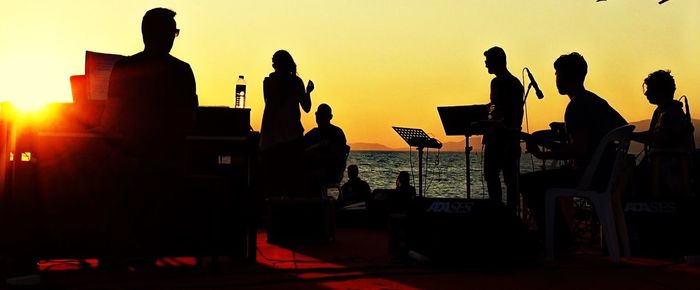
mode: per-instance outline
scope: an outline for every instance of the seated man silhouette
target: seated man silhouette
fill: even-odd
[[[539,147],[551,142],[540,142],[532,138],[526,138],[527,150],[536,157],[542,159],[569,160],[574,161],[568,167],[551,170],[532,172],[521,175],[520,184],[521,192],[528,207],[535,218],[541,235],[543,236],[545,227],[544,207],[546,189],[554,187],[575,187],[602,138],[610,131],[627,123],[623,117],[602,98],[585,88],[584,82],[587,71],[587,64],[584,58],[576,52],[560,56],[554,63],[556,78],[556,83],[559,93],[569,97],[569,101],[564,114],[566,131],[569,138],[569,142],[556,147],[547,148],[551,151],[541,151]],[[571,241],[568,229],[563,219],[557,219],[555,229],[558,233],[557,241],[562,243],[554,247],[560,250],[566,250],[567,243]],[[604,186],[610,174],[605,173],[612,170],[613,157],[603,157],[601,167],[605,169],[593,182],[598,186]],[[614,150],[609,150],[605,155],[612,156]]]
[[[363,180],[359,178],[359,170],[357,165],[349,165],[347,168],[348,180],[341,188],[342,196],[341,205],[348,205],[366,201],[370,197],[371,191],[369,184]]]
[[[645,144],[645,156],[639,167],[637,179],[637,193],[643,196],[654,197],[691,197],[691,161],[695,147],[693,133],[694,129],[690,120],[683,111],[681,102],[673,99],[676,87],[674,79],[669,71],[660,70],[652,73],[644,80],[645,94],[650,104],[657,106],[653,114],[648,131],[634,133],[632,140]]]
[[[102,119],[101,126],[107,134],[114,137],[114,147],[111,166],[119,180],[114,189],[115,193],[121,196],[120,203],[114,205],[115,215],[125,215],[109,219],[115,222],[125,220],[128,225],[125,231],[135,238],[127,242],[140,246],[144,240],[150,243],[155,241],[163,227],[159,224],[173,216],[162,212],[167,208],[173,208],[163,203],[170,199],[173,192],[182,188],[177,182],[183,180],[185,165],[185,135],[192,126],[198,102],[192,70],[188,64],[174,57],[169,53],[179,32],[174,19],[176,12],[163,8],[156,8],[146,12],[142,20],[141,29],[145,46],[143,51],[118,61],[114,66],[110,77],[106,107]]]
[[[326,104],[320,104],[315,112],[316,122],[318,127],[314,128],[304,135],[305,154],[304,154],[306,167],[311,178],[311,190],[314,192],[319,192],[323,186],[336,183],[340,181],[345,166],[346,156],[348,148],[346,138],[344,132],[338,127],[330,123],[333,117],[331,107]]]
[[[391,214],[406,214],[410,209],[412,201],[416,198],[416,189],[410,185],[410,174],[406,171],[400,171],[395,181],[395,188],[391,189],[375,189],[366,203],[367,210],[372,220],[381,221],[385,221]]]

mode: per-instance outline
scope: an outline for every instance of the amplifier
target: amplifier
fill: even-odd
[[[197,110],[196,123],[192,135],[217,136],[247,136],[251,130],[250,123],[250,109],[231,108],[225,107],[198,107]]]
[[[407,249],[418,253],[429,258],[431,262],[442,264],[460,265],[460,266],[489,264],[504,265],[529,261],[533,261],[538,258],[540,248],[535,234],[527,229],[520,219],[502,203],[485,200],[434,198],[417,198],[414,203],[406,218],[405,225],[406,229]],[[392,234],[393,238],[402,234]]]
[[[637,256],[660,258],[667,257],[677,257],[700,254],[700,214],[700,200],[647,199],[630,199],[623,202],[623,209],[627,225],[632,255]]]

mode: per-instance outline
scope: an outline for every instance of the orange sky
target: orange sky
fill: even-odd
[[[422,128],[444,142],[462,140],[458,137],[445,138],[436,110],[436,106],[484,103],[488,101],[489,76],[483,65],[483,51],[496,44],[507,51],[510,71],[519,77],[524,66],[530,67],[546,95],[545,100],[529,99],[530,129],[541,129],[552,120],[561,120],[567,98],[556,93],[552,63],[561,54],[578,50],[589,62],[587,87],[605,98],[630,121],[649,118],[654,108],[645,101],[641,86],[643,78],[654,69],[670,69],[677,80],[677,96],[689,95],[693,116],[700,116],[697,99],[700,95],[700,18],[700,0],[672,0],[662,5],[653,0],[611,0],[597,3],[593,0],[454,0],[432,1],[402,0],[287,1],[277,0],[249,1],[213,0],[149,1],[137,0],[103,1],[85,0],[27,1],[4,1],[0,16],[0,99],[29,104],[70,100],[69,75],[84,73],[84,50],[130,55],[141,50],[140,22],[144,12],[153,7],[166,7],[177,11],[176,20],[181,31],[172,54],[192,65],[197,81],[200,104],[232,107],[235,78],[241,73],[247,78],[253,128],[259,129],[263,107],[261,80],[272,70],[270,58],[277,49],[289,49],[298,64],[300,76],[305,80],[312,79],[317,88],[312,97],[314,107],[323,101],[334,108],[334,122],[343,128],[350,142],[373,142],[403,149],[404,143],[391,129],[392,125]],[[302,117],[306,129],[314,128],[313,113]]]

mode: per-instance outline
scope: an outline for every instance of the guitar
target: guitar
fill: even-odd
[[[536,131],[531,134],[524,132],[520,132],[520,139],[524,141],[529,144],[533,143],[551,150],[555,150],[561,147],[566,141],[559,137],[554,131],[550,130],[543,130],[539,131]]]

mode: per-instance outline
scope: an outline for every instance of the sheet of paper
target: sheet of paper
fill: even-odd
[[[86,51],[85,72],[87,79],[87,98],[90,100],[106,100],[108,95],[109,81],[110,75],[113,67],[116,62],[125,57],[121,55],[101,53],[89,51]]]

